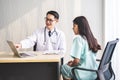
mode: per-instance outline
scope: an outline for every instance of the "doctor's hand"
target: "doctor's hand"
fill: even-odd
[[[20,44],[14,44],[17,49],[23,48],[22,47],[22,45]]]

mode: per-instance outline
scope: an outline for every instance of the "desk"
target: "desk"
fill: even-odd
[[[13,57],[13,56],[10,52],[10,54],[4,52],[0,52],[0,80],[59,80],[60,78],[60,70],[61,60],[63,57],[63,55],[44,55],[40,52],[35,52],[36,55],[37,53],[37,56],[33,57],[21,58]]]

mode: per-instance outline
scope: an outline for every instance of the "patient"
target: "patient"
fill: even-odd
[[[73,21],[73,29],[75,36],[73,40],[73,43],[70,56],[74,59],[68,62],[68,63],[63,65],[61,69],[62,77],[63,75],[63,80],[72,80],[73,78],[73,76],[71,70],[73,67],[77,66],[81,68],[93,69],[97,69],[98,67],[97,63],[96,62],[96,53],[99,52],[97,51],[101,49],[101,46],[98,44],[97,39],[96,39],[91,31],[89,24],[87,20],[84,16],[78,16],[80,17],[76,17]],[[82,71],[76,71],[78,80],[93,80],[98,76],[95,73]]]

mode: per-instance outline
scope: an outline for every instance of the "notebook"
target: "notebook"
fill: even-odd
[[[14,55],[14,56],[19,57],[26,57],[35,56],[35,54],[31,53],[19,53],[14,45],[12,41],[7,40],[7,42],[12,51],[13,51]]]

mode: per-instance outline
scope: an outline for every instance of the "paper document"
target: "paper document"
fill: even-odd
[[[60,51],[58,50],[54,50],[50,51],[44,51],[43,54],[46,55],[56,55],[60,54]]]

